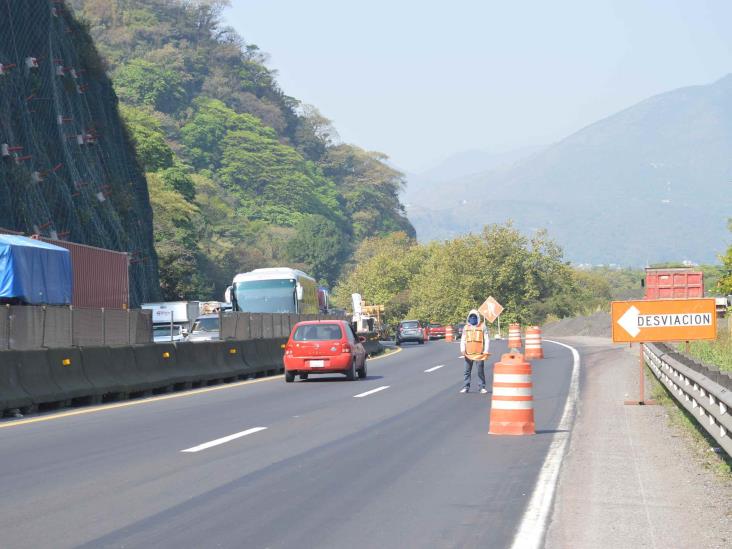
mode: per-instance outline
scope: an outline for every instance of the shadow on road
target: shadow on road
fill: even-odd
[[[307,383],[340,382],[350,382],[345,376],[331,377],[324,377],[318,376],[316,377],[310,377],[306,380],[300,380],[299,383]],[[383,376],[368,375],[365,379],[353,380],[355,381],[367,381],[374,380],[383,379]]]
[[[569,431],[565,429],[557,430],[553,430],[550,429],[546,430],[536,430],[535,434],[547,434],[562,433],[569,432]]]

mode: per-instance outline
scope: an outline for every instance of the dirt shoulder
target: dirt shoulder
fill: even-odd
[[[546,548],[631,548],[643,547],[666,548],[726,548],[732,546],[732,480],[712,468],[700,455],[698,444],[688,431],[670,421],[668,411],[662,406],[625,406],[623,400],[638,396],[638,348],[612,344],[608,338],[588,337],[565,337],[563,341],[579,349],[582,361],[580,402],[568,452],[563,464],[546,542]],[[648,379],[646,386],[649,392],[653,386]]]

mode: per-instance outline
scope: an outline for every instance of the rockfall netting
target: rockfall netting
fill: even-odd
[[[90,37],[60,0],[0,0],[0,227],[131,253],[130,280],[130,304],[134,307],[143,302],[157,300],[159,291],[157,263],[152,236],[152,215],[146,182],[118,113],[117,98]]]

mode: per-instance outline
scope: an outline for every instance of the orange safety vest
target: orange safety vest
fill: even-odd
[[[465,341],[465,351],[464,355],[471,360],[483,360],[487,356],[484,352],[484,338],[485,336],[482,323],[477,326],[467,325],[464,327]]]

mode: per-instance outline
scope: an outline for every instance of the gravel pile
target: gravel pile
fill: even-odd
[[[543,335],[553,337],[585,336],[596,337],[611,337],[611,323],[610,314],[606,312],[598,312],[589,316],[569,318],[547,324],[543,328]]]

